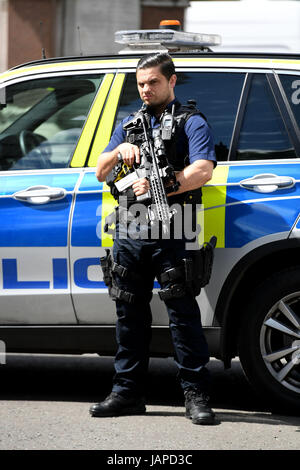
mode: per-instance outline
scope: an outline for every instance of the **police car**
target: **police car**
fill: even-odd
[[[175,63],[178,77],[175,96],[184,104],[190,99],[196,100],[197,106],[206,116],[213,131],[218,162],[213,178],[203,189],[203,207],[200,213],[203,241],[208,241],[212,235],[218,236],[211,282],[199,295],[203,326],[212,356],[221,359],[228,368],[232,358],[239,356],[246,375],[256,391],[264,395],[268,402],[299,410],[300,398],[300,211],[300,56],[212,52],[209,48],[220,41],[218,36],[186,33],[168,29],[117,32],[117,40],[125,45],[125,51],[116,56],[49,59],[20,65],[0,75],[0,338],[8,352],[87,353],[114,354],[115,305],[108,297],[98,260],[112,244],[111,236],[103,231],[105,218],[116,204],[105,183],[99,183],[94,175],[97,158],[109,141],[112,131],[122,118],[141,107],[135,77],[135,66],[143,52],[169,49]],[[173,355],[164,303],[155,294],[152,301],[153,327],[152,354],[159,356]]]

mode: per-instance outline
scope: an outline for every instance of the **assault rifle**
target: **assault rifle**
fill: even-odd
[[[179,185],[177,181],[173,166],[169,164],[165,149],[164,140],[170,140],[172,136],[172,132],[174,124],[174,106],[171,114],[166,112],[163,116],[160,127],[156,129],[148,129],[148,125],[144,114],[142,110],[136,114],[134,118],[126,123],[123,127],[126,131],[142,128],[144,140],[140,148],[140,165],[130,172],[124,178],[114,183],[120,193],[132,185],[134,181],[144,177],[148,179],[150,186],[150,190],[146,193],[137,197],[137,202],[142,203],[148,206],[148,214],[151,225],[160,220],[165,235],[169,233],[170,225],[170,220],[174,214],[170,210],[167,198],[167,193],[178,191]]]

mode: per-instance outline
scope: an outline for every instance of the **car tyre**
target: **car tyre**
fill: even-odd
[[[275,412],[282,411],[299,415],[300,411],[300,266],[296,266],[276,273],[267,279],[253,292],[249,293],[249,302],[244,312],[239,331],[238,345],[240,361],[246,376],[253,387],[264,399],[266,404]]]

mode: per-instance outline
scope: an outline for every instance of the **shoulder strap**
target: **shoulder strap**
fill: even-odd
[[[186,122],[191,116],[196,115],[200,115],[207,123],[207,119],[205,115],[198,109],[196,107],[194,104],[189,104],[189,101],[187,105],[181,105],[175,112],[175,118],[181,118]]]

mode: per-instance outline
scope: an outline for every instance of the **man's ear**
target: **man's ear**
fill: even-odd
[[[177,75],[175,74],[174,74],[170,77],[170,81],[169,82],[173,89],[175,87],[177,79]]]

